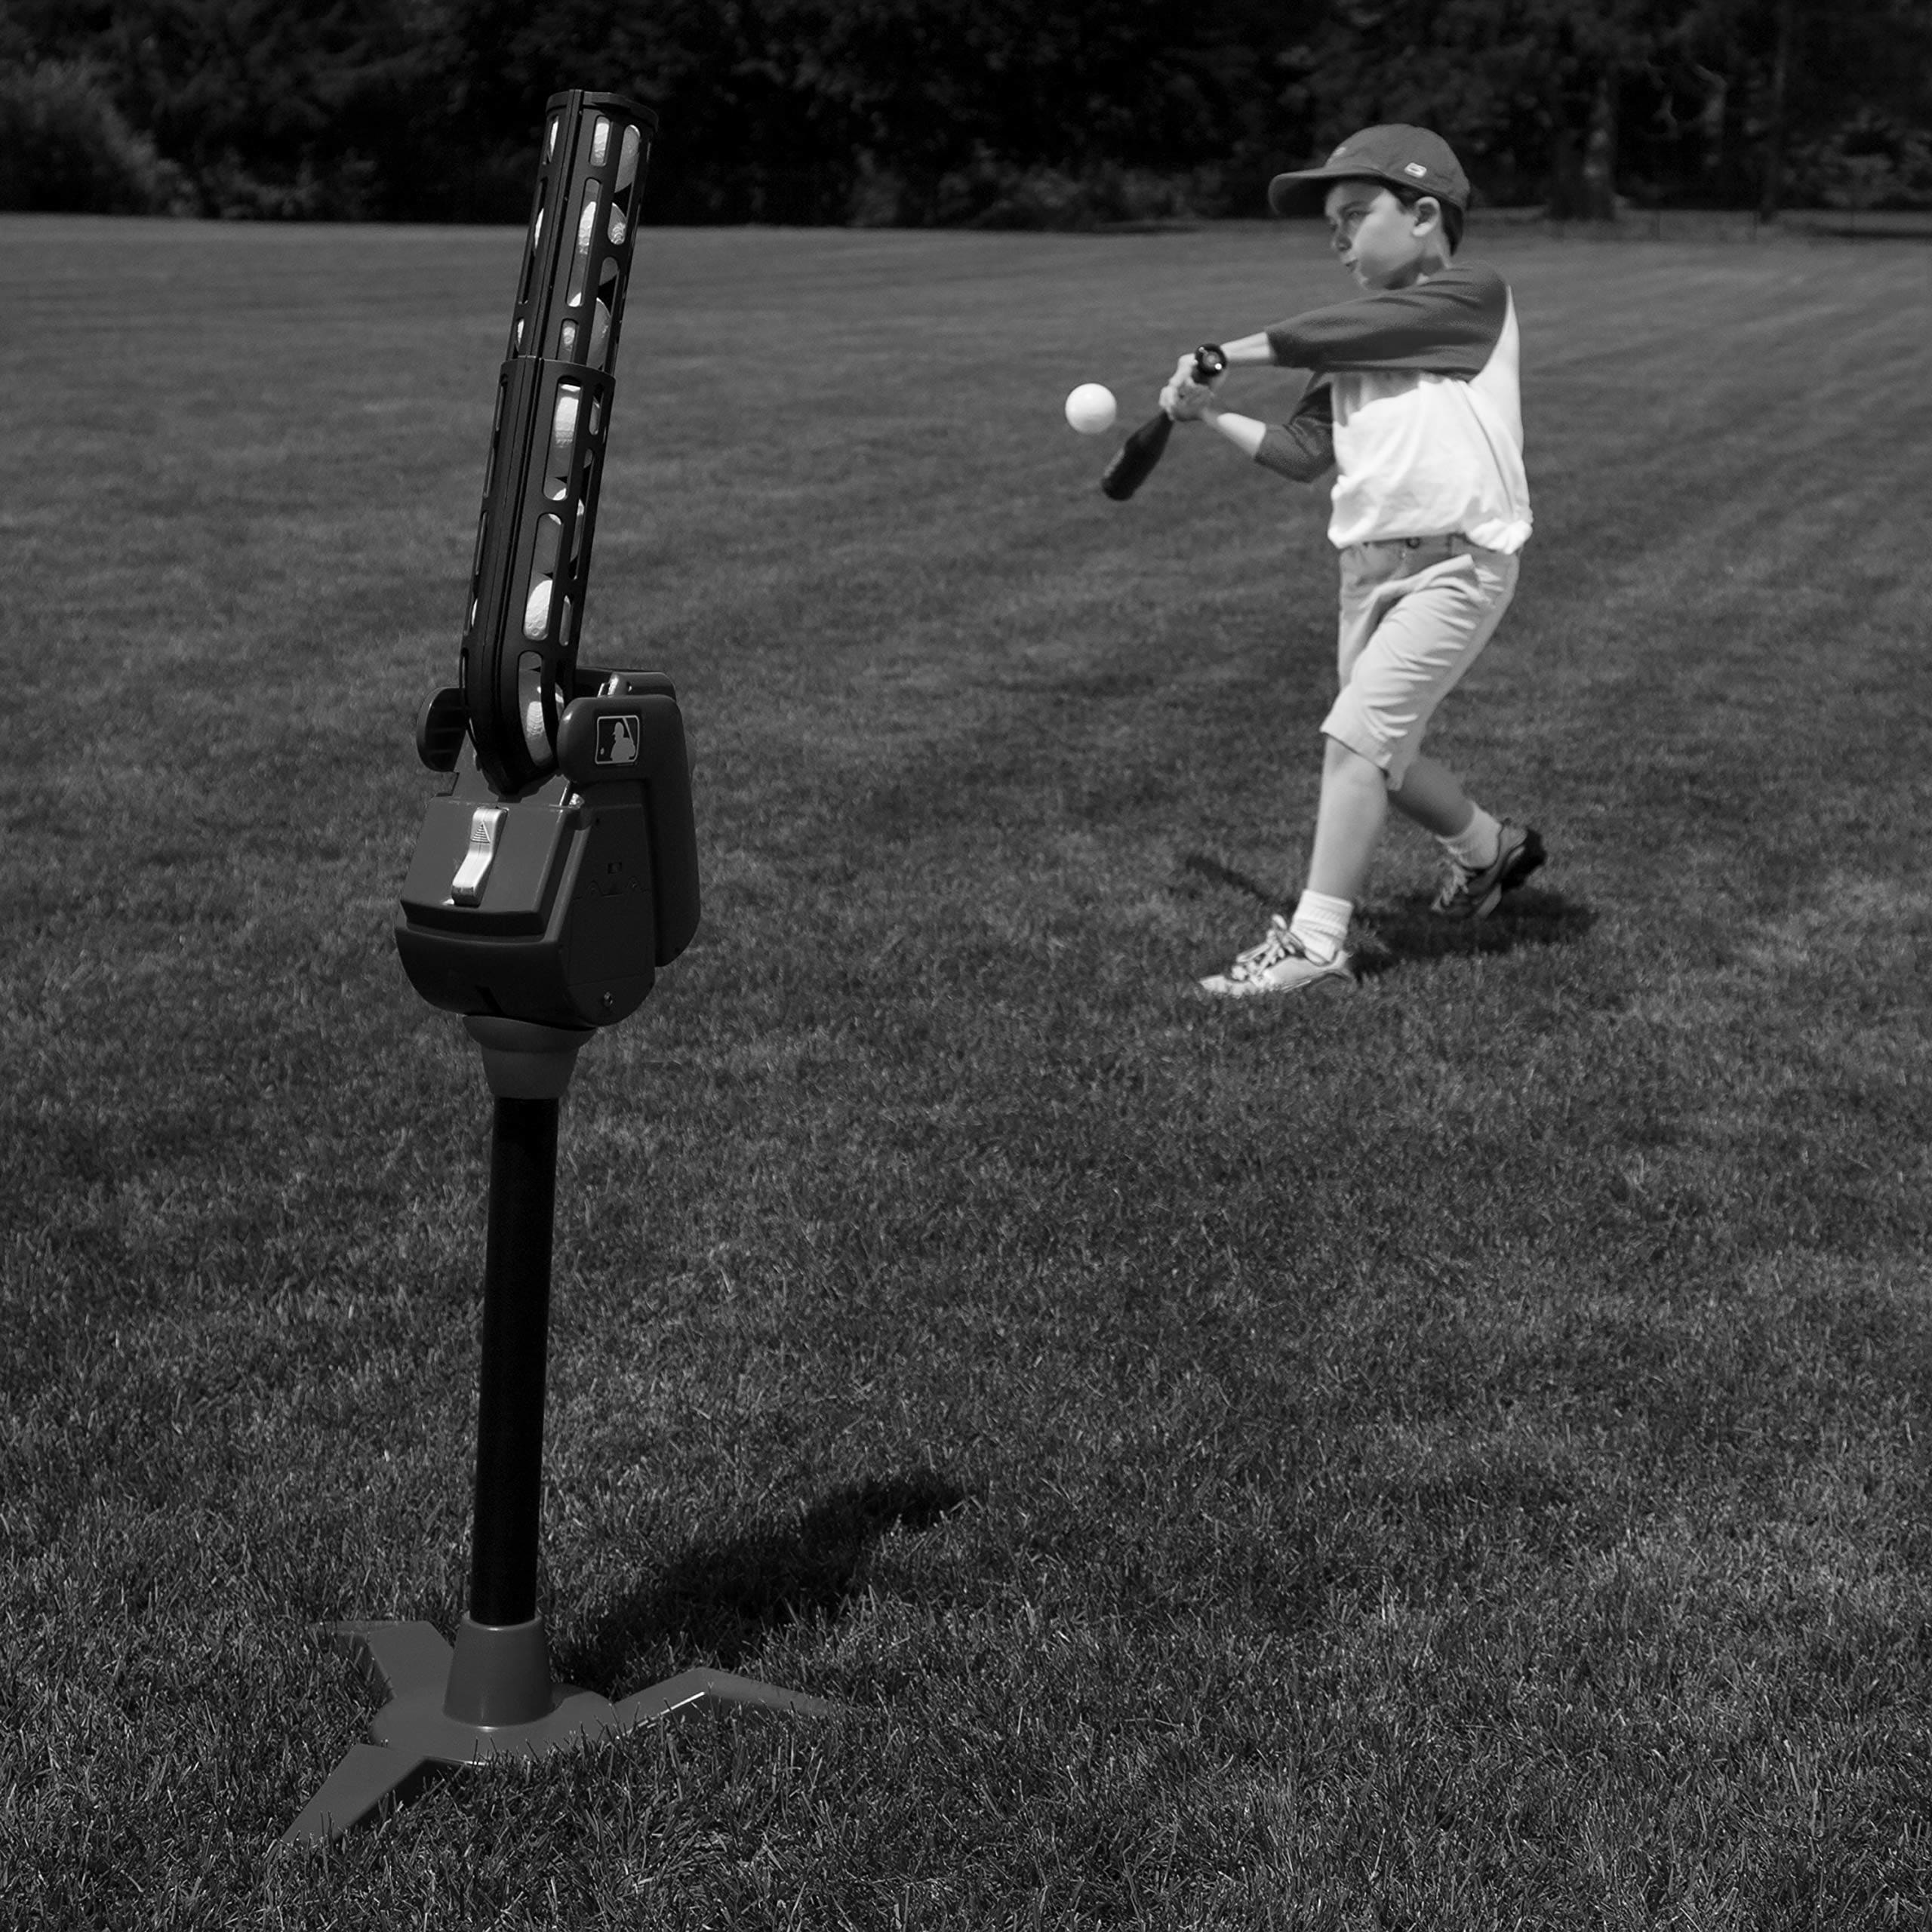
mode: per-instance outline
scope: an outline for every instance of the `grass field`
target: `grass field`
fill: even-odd
[[[457,1776],[319,1858],[269,1854],[372,1709],[319,1632],[338,1617],[458,1618],[464,1599],[488,1100],[473,1049],[405,982],[390,925],[429,782],[409,748],[415,706],[451,672],[518,238],[494,232],[276,229],[5,218],[5,755],[0,761],[0,1920],[28,1927],[1865,1927],[1932,1924],[1927,870],[1932,250],[1905,242],[1588,245],[1501,229],[1479,240],[1518,298],[1537,530],[1516,606],[1436,740],[1487,802],[1541,826],[1552,863],[1509,912],[1472,936],[1430,929],[1426,841],[1392,829],[1371,894],[1380,968],[1352,1001],[1211,1007],[1193,993],[1297,888],[1331,668],[1334,579],[1321,503],[1193,435],[1124,508],[1058,411],[1074,381],[1107,380],[1137,417],[1179,348],[1351,292],[1305,229],[1072,238],[727,231],[647,234],[625,334],[586,654],[673,672],[696,745],[706,924],[640,1016],[585,1054],[563,1114],[542,1590],[558,1670],[614,1697],[704,1662],[849,1702],[832,1723],[701,1712],[544,1767]]]

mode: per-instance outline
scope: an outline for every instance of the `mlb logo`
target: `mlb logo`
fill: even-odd
[[[1426,177],[1427,171],[1426,167],[1420,164],[1411,162],[1404,165],[1403,172],[1412,177],[1420,178]]]
[[[597,719],[597,734],[593,761],[598,766],[635,764],[639,755],[640,718],[635,714],[605,715]]]

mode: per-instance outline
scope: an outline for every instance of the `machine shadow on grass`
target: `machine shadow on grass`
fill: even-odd
[[[1363,979],[1374,978],[1413,964],[1446,958],[1506,954],[1525,947],[1568,945],[1579,942],[1595,923],[1595,909],[1531,884],[1509,894],[1490,918],[1476,922],[1439,919],[1429,909],[1432,894],[1421,890],[1367,905],[1358,921],[1357,969]],[[1186,854],[1179,862],[1181,872],[1241,894],[1272,912],[1292,900],[1293,894],[1277,894],[1247,875],[1204,854]]]
[[[626,1659],[666,1641],[681,1653],[697,1653],[719,1667],[734,1670],[753,1655],[770,1632],[796,1621],[836,1618],[852,1593],[872,1546],[895,1527],[924,1532],[968,1501],[965,1489],[937,1471],[923,1469],[842,1487],[811,1506],[795,1524],[759,1527],[727,1540],[694,1542],[605,1607],[582,1641],[558,1657],[564,1672],[580,1681],[600,1684],[615,1678]]]

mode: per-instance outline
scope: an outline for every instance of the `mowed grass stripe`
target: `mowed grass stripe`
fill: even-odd
[[[1518,292],[1538,527],[1518,606],[1441,728],[1481,793],[1543,823],[1557,857],[1509,918],[1445,938],[1420,915],[1432,855],[1392,835],[1367,909],[1388,952],[1359,998],[1319,1011],[1204,1009],[1189,993],[1297,882],[1334,644],[1321,502],[1189,438],[1130,506],[1094,488],[1106,450],[1060,423],[1073,381],[1108,380],[1135,420],[1181,346],[1348,293],[1312,234],[1252,224],[1146,237],[651,233],[624,339],[588,649],[675,673],[697,745],[706,924],[643,1014],[588,1053],[564,1115],[543,1588],[559,1664],[614,1695],[706,1659],[851,1700],[863,1715],[829,1727],[703,1718],[540,1769],[456,1780],[325,1863],[264,1868],[263,1850],[367,1720],[368,1701],[312,1636],[334,1616],[457,1617],[464,1586],[487,1100],[471,1052],[401,980],[387,931],[427,785],[407,749],[414,706],[450,669],[516,242],[503,232],[276,229],[9,219],[26,325],[4,339],[13,440],[7,831],[0,1324],[8,1671],[0,1674],[0,1880],[48,1923],[1254,1925],[1906,1923],[1926,1906],[1924,1002],[1920,616],[1932,583],[1908,511],[1926,488],[1922,251],[1900,245],[1594,246],[1478,232]]]

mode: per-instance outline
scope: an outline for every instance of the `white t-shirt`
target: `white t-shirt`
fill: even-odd
[[[1266,330],[1276,363],[1315,373],[1288,423],[1269,428],[1254,460],[1281,474],[1309,481],[1335,466],[1329,537],[1338,549],[1366,541],[1460,532],[1483,547],[1511,554],[1521,549],[1531,534],[1531,516],[1522,456],[1518,333],[1512,295],[1500,275],[1483,263],[1455,264],[1426,280],[1293,318]]]

